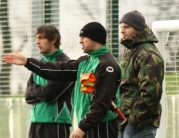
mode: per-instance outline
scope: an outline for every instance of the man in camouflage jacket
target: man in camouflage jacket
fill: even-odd
[[[151,30],[145,23],[145,19],[140,12],[136,11],[126,13],[120,20],[121,34],[121,44],[125,46],[125,52],[121,55],[119,60],[121,68],[123,72],[123,77],[121,81],[120,87],[121,95],[120,94],[121,100],[121,109],[124,114],[127,118],[128,121],[125,124],[120,122],[119,125],[120,126],[118,138],[154,138],[156,134],[157,128],[160,126],[161,112],[162,111],[160,102],[162,94],[162,84],[164,76],[164,62],[162,57],[156,46],[153,44],[158,42],[157,38],[156,38]]]

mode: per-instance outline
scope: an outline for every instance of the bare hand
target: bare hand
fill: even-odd
[[[84,138],[82,137],[86,134],[79,128],[75,129],[72,133],[70,138]]]
[[[17,50],[16,49],[14,53],[10,53],[4,54],[2,58],[4,59],[2,60],[8,64],[23,65],[25,65],[27,61],[27,58],[21,53]]]

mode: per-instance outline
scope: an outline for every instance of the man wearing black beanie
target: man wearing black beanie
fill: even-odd
[[[79,36],[81,37],[82,36],[87,37],[94,41],[95,41],[104,45],[106,44],[106,38],[107,36],[105,28],[99,23],[95,22],[91,22],[87,24],[81,29]]]
[[[123,15],[120,21],[121,35],[121,44],[125,46],[125,51],[120,57],[119,62],[124,75],[120,85],[120,93],[121,103],[120,107],[125,116],[127,117],[128,121],[124,123],[122,122],[119,123],[119,133],[118,138],[155,138],[156,133],[158,128],[160,124],[161,114],[161,106],[160,102],[162,94],[162,84],[164,76],[164,62],[162,57],[159,51],[155,45],[158,41],[150,28],[145,24],[145,19],[141,13],[137,11],[132,11]]]
[[[56,63],[42,62],[32,58],[28,58],[23,55],[18,50],[14,53],[4,55],[3,59],[6,63],[20,65],[25,65],[26,68],[32,71],[42,77],[50,80],[61,81],[76,81],[76,85],[73,94],[72,102],[77,118],[78,124],[78,128],[72,132],[71,138],[117,138],[118,134],[118,123],[117,114],[114,110],[112,104],[112,100],[118,107],[120,103],[119,98],[119,91],[118,87],[121,76],[121,71],[119,66],[117,62],[111,53],[106,45],[106,30],[100,23],[96,22],[90,22],[83,27],[80,32],[80,43],[82,46],[82,50],[89,55],[79,57],[77,60],[71,60],[67,62],[60,62]]]

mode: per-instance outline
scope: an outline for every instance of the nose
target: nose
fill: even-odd
[[[79,42],[80,44],[83,43],[83,39],[84,38],[80,37]]]
[[[37,37],[35,43],[38,44],[39,43],[39,39]]]
[[[121,34],[122,33],[124,32],[124,28],[122,26],[120,29]]]

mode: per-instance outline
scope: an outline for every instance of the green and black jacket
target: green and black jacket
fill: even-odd
[[[72,111],[71,98],[72,92],[74,88],[74,82],[68,81],[53,81],[47,80],[41,77],[34,73],[32,73],[27,84],[25,99],[27,103],[33,105],[31,111],[30,117],[30,121],[36,123],[58,123],[67,124],[71,125],[72,119]],[[68,56],[64,54],[62,50],[61,51],[60,49],[55,52],[51,54],[44,54],[43,62],[57,62],[66,61],[70,60]]]
[[[81,57],[76,60],[71,60],[67,62],[47,63],[41,62],[32,58],[28,58],[25,67],[34,72],[40,76],[50,80],[62,81],[76,81],[75,89],[73,95],[72,102],[77,115],[77,119],[79,123],[79,128],[85,132],[89,130],[98,123],[102,122],[106,122],[117,118],[117,114],[115,113],[111,104],[111,99],[119,106],[120,103],[119,98],[119,91],[118,87],[121,76],[121,72],[118,64],[115,59],[111,54],[106,46],[102,46],[102,47]],[[96,80],[94,87],[94,91],[91,93],[85,93],[80,90],[82,86],[80,82],[81,76],[90,73],[94,73]]]
[[[139,129],[146,124],[150,124],[156,127],[159,127],[161,116],[161,111],[162,111],[160,102],[162,94],[162,84],[164,76],[164,62],[162,57],[157,47],[153,44],[159,41],[157,39],[151,30],[147,26],[144,31],[141,32],[136,36],[126,40],[122,40],[121,42],[126,48],[124,52],[120,57],[120,65],[122,69],[124,75],[120,85],[121,99],[121,109],[128,118],[129,122],[136,127],[135,128]]]

